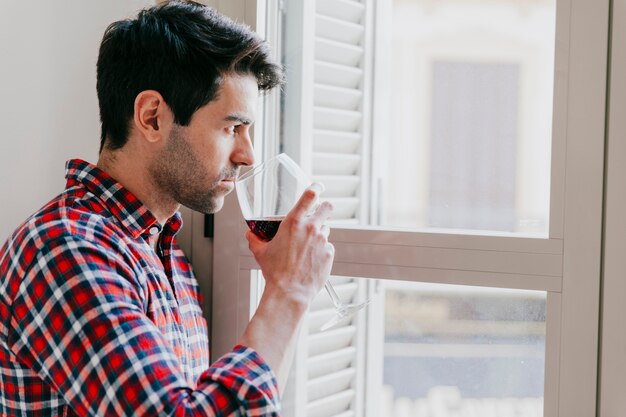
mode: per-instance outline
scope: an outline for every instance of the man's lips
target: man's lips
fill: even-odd
[[[226,178],[221,180],[220,179],[220,184],[221,184],[230,191],[230,190],[234,189],[235,178]]]

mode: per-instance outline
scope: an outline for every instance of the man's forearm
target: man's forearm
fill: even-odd
[[[250,347],[257,351],[275,373],[278,380],[281,395],[283,393],[292,361],[299,328],[307,308],[307,303],[302,300],[292,299],[288,295],[280,296],[266,290],[254,316],[248,325],[240,342],[242,345]]]

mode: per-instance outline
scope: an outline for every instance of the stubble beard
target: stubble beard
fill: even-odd
[[[222,179],[236,177],[238,171],[236,167],[227,167],[221,170],[217,178],[210,178],[204,166],[184,136],[183,128],[175,125],[169,138],[167,146],[157,155],[150,166],[150,172],[154,182],[163,195],[168,196],[176,202],[193,210],[203,213],[213,213],[220,209],[223,201],[223,196],[218,196],[217,186]]]

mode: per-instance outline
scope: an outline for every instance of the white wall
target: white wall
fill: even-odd
[[[64,164],[67,159],[79,157],[96,163],[99,144],[99,117],[96,92],[96,63],[99,44],[105,28],[112,22],[132,15],[146,4],[152,4],[153,0],[59,0],[55,1],[39,0],[24,2],[0,0],[0,242],[0,246],[12,231],[30,214],[64,189]]]

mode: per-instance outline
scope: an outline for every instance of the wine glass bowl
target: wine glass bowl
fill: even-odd
[[[251,169],[240,176],[235,183],[236,193],[243,216],[251,230],[263,240],[271,240],[277,231],[280,223],[296,203],[302,194],[311,182],[297,164],[284,153],[279,155]]]
[[[235,182],[236,195],[244,218],[250,230],[263,240],[270,241],[276,234],[283,219],[295,205],[305,190],[313,183],[297,164],[285,154],[281,154],[257,166],[242,174]],[[327,280],[325,287],[335,307],[336,314],[320,330],[326,330],[353,315],[368,304],[369,300],[360,304],[348,304],[341,302],[332,285]]]

